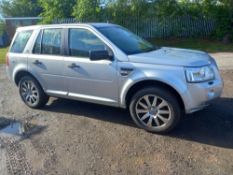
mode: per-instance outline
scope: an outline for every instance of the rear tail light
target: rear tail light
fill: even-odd
[[[6,57],[6,65],[9,66],[9,57],[7,52]]]

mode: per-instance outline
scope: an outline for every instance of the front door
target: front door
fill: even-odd
[[[65,72],[64,72],[67,85],[69,93],[68,94],[70,97],[80,99],[84,101],[88,101],[97,103],[113,105],[117,105],[118,99],[118,89],[117,66],[117,61],[105,60],[91,61],[89,58],[89,52],[95,50],[104,50],[109,49],[107,45],[102,41],[93,33],[90,30],[82,28],[70,28],[69,31],[68,40],[68,44],[69,56],[64,58],[65,62]]]

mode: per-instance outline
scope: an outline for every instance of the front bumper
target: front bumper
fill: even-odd
[[[200,83],[188,83],[187,86],[187,91],[183,97],[184,98],[185,108],[186,113],[192,113],[200,110],[209,105],[211,101],[221,96],[223,89],[223,83],[222,79],[219,74],[216,79],[211,81]]]

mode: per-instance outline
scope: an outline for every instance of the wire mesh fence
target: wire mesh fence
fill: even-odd
[[[215,29],[215,20],[208,18],[195,18],[188,16],[179,16],[181,17],[165,18],[160,18],[158,17],[142,19],[138,18],[125,18],[114,20],[116,19],[109,19],[98,21],[96,22],[106,22],[118,24],[124,26],[138,35],[142,37],[150,39],[153,38],[166,38],[175,37],[179,38],[202,37],[206,37],[212,34],[212,33]],[[76,20],[78,19],[72,18],[67,18],[65,19],[57,19],[53,21],[53,24],[70,23],[90,22],[85,20],[81,21]]]

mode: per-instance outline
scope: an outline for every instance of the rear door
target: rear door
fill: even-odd
[[[63,29],[61,28],[48,28],[40,30],[34,45],[32,53],[29,57],[28,59],[29,71],[33,73],[40,81],[41,82],[43,87],[48,94],[54,94],[58,96],[62,96],[67,94],[66,86],[64,84],[63,71],[64,67],[63,56]]]

